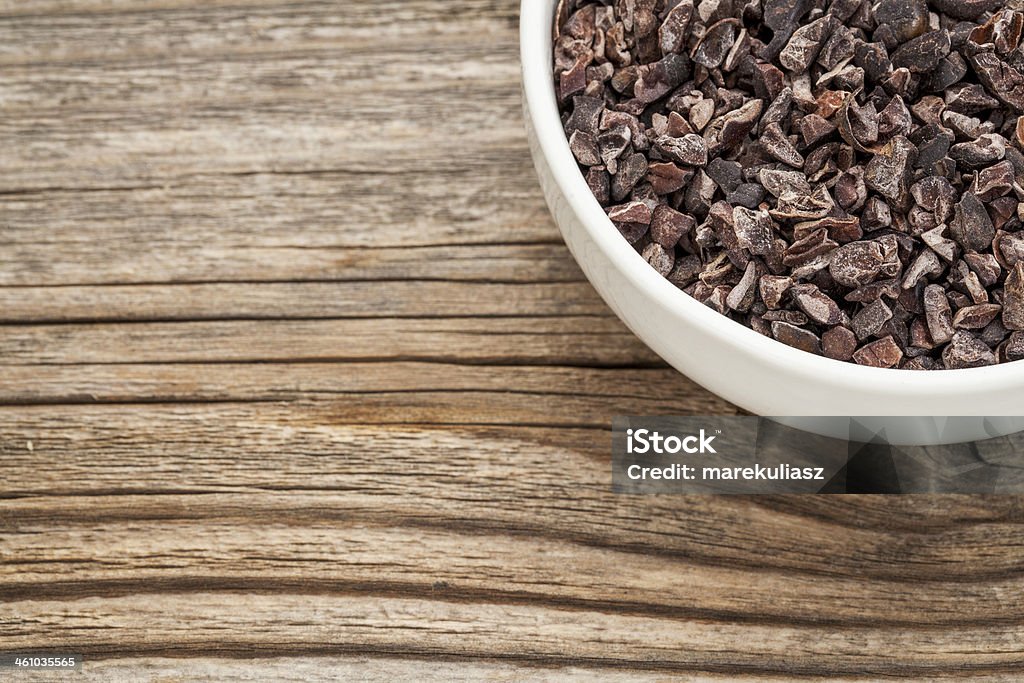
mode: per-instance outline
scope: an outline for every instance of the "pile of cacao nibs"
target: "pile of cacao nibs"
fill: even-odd
[[[692,297],[764,335],[809,352],[869,366],[923,370],[968,368],[1024,359],[1024,153],[1024,12],[1022,0],[591,0],[562,0],[557,9],[554,56],[555,82],[570,147],[592,191],[620,232],[654,269]]]

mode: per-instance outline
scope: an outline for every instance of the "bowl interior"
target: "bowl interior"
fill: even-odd
[[[569,148],[560,120],[553,79],[553,25],[556,0],[523,0],[521,10],[521,49],[525,106],[546,162],[550,168],[560,191],[586,230],[589,237],[615,267],[649,297],[693,325],[699,326],[723,343],[763,357],[766,363],[779,367],[782,372],[795,372],[833,386],[847,386],[858,391],[893,391],[908,400],[905,414],[950,414],[950,408],[959,408],[954,414],[1009,415],[1019,411],[1013,403],[992,404],[984,401],[967,406],[960,400],[961,394],[977,394],[980,386],[998,394],[1024,387],[1024,361],[985,367],[954,370],[917,371],[875,368],[835,360],[801,351],[764,336],[694,300],[658,274],[625,242],[591,193]],[[860,415],[873,414],[867,405],[851,411],[847,414]],[[935,410],[944,398],[950,399],[945,410]]]

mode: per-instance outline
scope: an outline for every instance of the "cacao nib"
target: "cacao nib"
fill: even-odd
[[[920,370],[962,369],[1024,359],[1024,31],[1024,5],[987,0],[575,0],[557,4],[552,83],[569,149],[590,190],[626,242],[659,274],[715,311],[789,346],[832,359],[874,367]]]

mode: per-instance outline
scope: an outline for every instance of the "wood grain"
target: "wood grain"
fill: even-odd
[[[4,322],[114,322],[285,319],[468,317],[613,317],[587,282],[504,282],[413,280],[399,280],[338,282],[298,282],[216,283],[167,285],[24,287],[0,287],[0,314]]]
[[[506,0],[358,0],[350,2],[259,0],[0,0],[0,649],[71,650],[86,654],[86,680],[683,680],[1019,680],[1024,664],[1024,500],[1014,497],[627,497],[610,494],[608,426],[613,415],[731,413],[737,409],[666,367],[609,312],[574,265],[545,209],[526,149],[518,95],[517,3]]]

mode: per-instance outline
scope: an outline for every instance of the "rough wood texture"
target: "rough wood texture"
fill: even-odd
[[[506,0],[283,2],[279,0],[0,0],[0,646],[6,650],[66,649],[87,655],[86,678],[97,680],[424,680],[735,680],[768,676],[783,680],[962,679],[1015,682],[1024,663],[1024,505],[1018,498],[733,498],[615,497],[609,492],[608,425],[615,413],[729,413],[735,409],[665,367],[614,318],[581,277],[549,219],[532,173],[520,120],[516,48],[517,3]]]

